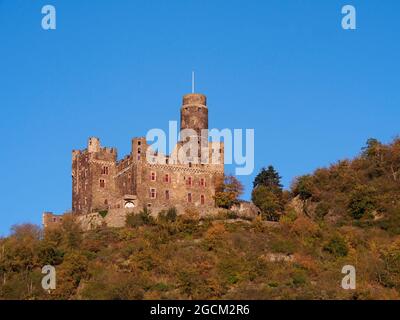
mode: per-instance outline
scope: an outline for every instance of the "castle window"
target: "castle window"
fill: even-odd
[[[138,148],[138,152],[137,150],[138,154],[141,154],[141,148]]]
[[[192,177],[188,177],[187,182],[187,184],[188,186],[192,186]]]
[[[168,200],[170,199],[170,194],[169,190],[166,190],[165,193],[165,199]]]
[[[205,196],[203,195],[200,196],[201,204],[202,205],[206,204],[205,203]]]
[[[188,193],[187,198],[188,203],[191,203],[192,201],[192,194],[190,193]]]
[[[151,176],[150,177],[151,181],[156,181],[156,173],[155,172],[151,172]]]
[[[189,163],[189,168],[191,168],[192,167],[192,163],[190,161]]]
[[[140,146],[141,145],[141,141],[138,141],[138,145]]]
[[[108,205],[108,200],[106,198],[104,201],[105,206],[106,205]]]
[[[165,182],[169,183],[170,181],[171,183],[171,179],[169,175],[169,174],[165,174],[164,181]]]
[[[205,187],[206,185],[205,179],[203,178],[201,178],[200,181],[200,185],[201,187]]]
[[[105,165],[102,169],[102,174],[107,175],[109,174],[109,168],[106,166]]]
[[[100,179],[100,186],[101,188],[105,188],[105,180],[104,179]]]
[[[150,198],[152,199],[156,199],[156,189],[155,188],[151,188],[150,191]]]

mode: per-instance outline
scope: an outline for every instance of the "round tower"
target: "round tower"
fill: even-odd
[[[208,111],[206,97],[205,95],[194,93],[188,94],[183,97],[183,103],[181,109],[181,131],[185,129],[190,129],[195,130],[199,138],[203,129],[208,129]]]

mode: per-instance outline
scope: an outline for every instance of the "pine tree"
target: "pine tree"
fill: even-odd
[[[268,190],[279,193],[283,192],[282,191],[282,186],[280,182],[281,177],[279,175],[272,165],[270,165],[266,170],[265,166],[256,177],[253,183],[253,188],[257,188],[256,187],[261,185],[265,186]]]

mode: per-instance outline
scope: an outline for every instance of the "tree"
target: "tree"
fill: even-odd
[[[301,200],[305,201],[313,196],[313,188],[314,190],[313,177],[310,175],[303,175],[305,176],[298,177],[295,181],[292,187],[292,191],[294,195],[295,196],[299,196]]]
[[[282,193],[282,186],[280,182],[281,178],[278,173],[271,164],[266,170],[265,166],[256,177],[253,183],[253,188],[257,188],[255,187],[262,185],[264,186],[271,191],[275,193]]]
[[[214,197],[216,206],[223,208],[228,209],[235,205],[239,204],[239,198],[241,194],[242,196],[243,190],[243,186],[239,180],[235,177],[231,175],[227,176],[224,176],[222,180],[217,183],[216,192]]]
[[[260,185],[253,189],[252,194],[252,202],[262,211],[262,215],[266,220],[275,221],[279,220],[279,216],[283,209],[282,197],[281,197],[263,185]]]
[[[151,210],[146,207],[148,206],[143,206],[143,210],[140,212],[136,214],[137,213],[131,213],[126,216],[126,225],[130,227],[137,227],[145,225],[153,225],[154,223],[154,219],[151,215]]]
[[[366,146],[362,148],[362,155],[366,158],[373,158],[380,155],[381,152],[380,152],[383,146],[380,141],[374,138],[371,138],[367,140],[366,145]]]
[[[357,185],[355,189],[350,195],[350,200],[348,205],[348,209],[353,218],[358,220],[362,218],[368,214],[371,214],[376,208],[375,199],[374,195],[375,191],[373,188],[367,186]]]

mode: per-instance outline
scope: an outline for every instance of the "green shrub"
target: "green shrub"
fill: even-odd
[[[167,221],[174,222],[176,221],[177,215],[177,211],[175,207],[171,207],[173,208],[169,208],[167,212],[166,217]]]
[[[108,210],[103,210],[99,211],[99,213],[104,219],[107,214],[108,214]]]
[[[336,257],[342,257],[347,256],[348,252],[348,247],[346,242],[342,237],[338,236],[334,236],[324,247],[324,251],[328,252]]]
[[[350,196],[350,200],[348,206],[348,210],[352,217],[358,220],[362,218],[376,209],[374,195],[374,191],[372,188],[365,186],[357,186]]]
[[[302,201],[306,200],[310,198],[312,198],[313,194],[314,185],[313,178],[311,175],[305,175],[298,178],[297,179],[294,184],[293,188],[293,192],[294,196],[299,196]]]
[[[151,211],[145,206],[144,206],[142,211],[137,214],[133,213],[128,214],[126,218],[126,225],[130,227],[136,227],[146,225],[153,225],[154,223],[154,219],[151,215]]]
[[[306,284],[307,280],[307,276],[305,272],[306,271],[301,270],[297,270],[293,273],[292,278],[292,282],[293,286],[298,287],[302,286],[302,285]]]
[[[271,249],[274,253],[278,253],[291,254],[295,252],[295,248],[294,243],[289,240],[276,240],[271,242]]]
[[[226,214],[227,219],[237,219],[239,218],[239,214],[235,211],[231,210],[229,210]]]

